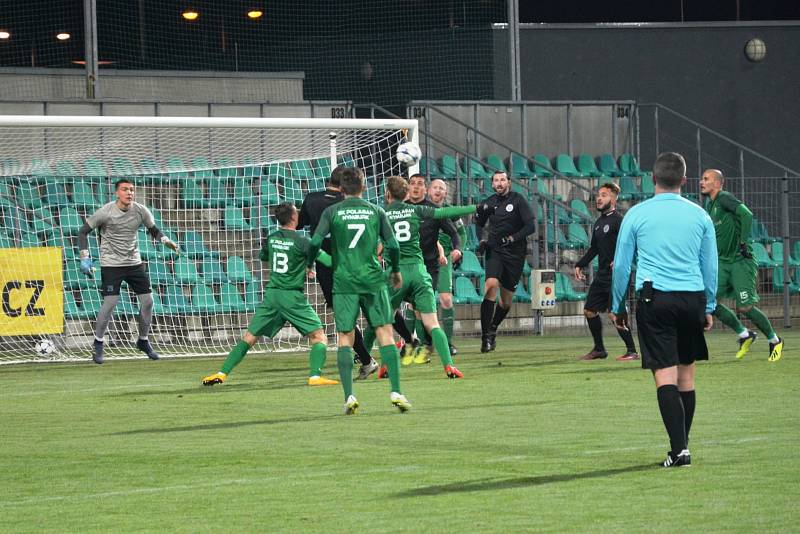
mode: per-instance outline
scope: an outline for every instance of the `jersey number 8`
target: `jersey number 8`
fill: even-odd
[[[398,242],[406,242],[411,239],[410,224],[408,221],[399,221],[394,224],[394,230],[395,236]]]

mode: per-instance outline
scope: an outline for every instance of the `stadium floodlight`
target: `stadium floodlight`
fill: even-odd
[[[56,35],[56,39],[60,40],[61,41],[69,40],[72,36],[67,32],[61,32]]]
[[[185,19],[189,21],[193,21],[199,18],[199,13],[196,11],[192,9],[188,9],[184,11],[183,11],[181,15]]]
[[[4,30],[0,30],[0,39],[9,39],[11,35],[10,32]]]
[[[255,9],[248,11],[247,16],[251,19],[257,19],[262,17],[263,15],[263,11]]]
[[[417,120],[184,117],[36,116],[0,116],[0,143],[4,147],[0,167],[0,288],[7,287],[8,314],[0,312],[0,363],[28,361],[90,360],[93,325],[102,300],[98,288],[100,272],[93,279],[79,273],[77,233],[87,217],[103,204],[114,200],[114,183],[122,176],[135,182],[135,200],[150,208],[160,229],[183,248],[181,257],[153,242],[146,232],[139,233],[138,246],[152,283],[155,306],[151,340],[159,354],[177,356],[225,354],[242,333],[260,301],[268,270],[257,257],[264,237],[278,226],[271,213],[279,202],[301,203],[306,193],[323,189],[334,165],[361,166],[367,177],[365,199],[382,203],[385,177],[417,170],[404,168],[394,155],[398,145],[407,139],[419,143]],[[124,289],[110,326],[106,357],[142,357],[136,349],[137,298]],[[306,343],[299,333],[287,327],[275,338],[256,345],[255,351],[298,350]],[[333,318],[316,283],[307,284],[307,294],[331,337],[335,333]],[[96,232],[89,236],[90,255],[102,262]],[[52,340],[57,350],[37,352],[36,346],[45,339]]]

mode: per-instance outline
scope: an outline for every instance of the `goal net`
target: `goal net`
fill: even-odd
[[[263,239],[278,226],[272,210],[281,201],[300,205],[307,193],[323,189],[333,167],[337,164],[362,167],[367,177],[365,199],[383,203],[384,177],[404,171],[395,158],[395,147],[406,138],[416,141],[417,123],[413,120],[327,119],[236,119],[224,118],[0,116],[0,288],[3,292],[0,319],[0,363],[90,359],[94,321],[100,308],[99,269],[93,278],[80,274],[77,235],[86,218],[104,204],[115,200],[114,183],[123,176],[135,182],[135,200],[152,210],[157,226],[181,247],[181,256],[153,240],[143,227],[139,231],[138,246],[152,283],[155,306],[150,338],[159,353],[175,356],[225,354],[241,336],[262,296],[269,269],[257,258]],[[136,350],[138,302],[125,283],[107,335],[106,355],[112,358],[145,357]],[[306,345],[299,333],[287,325],[274,339],[263,339],[253,351],[294,350]],[[332,336],[334,322],[316,282],[307,282],[307,296]],[[92,259],[99,260],[98,232],[92,232],[88,240]]]

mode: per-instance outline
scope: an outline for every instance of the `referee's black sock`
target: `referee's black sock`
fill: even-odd
[[[496,332],[499,326],[502,322],[508,313],[511,308],[503,308],[500,304],[499,299],[496,306],[494,310],[493,318],[490,327],[492,332]]]
[[[681,391],[680,395],[683,403],[685,416],[685,429],[687,444],[689,439],[689,434],[691,427],[695,410],[696,397],[694,389],[690,391]]]
[[[411,344],[413,339],[411,333],[410,333],[405,320],[403,316],[399,311],[395,311],[394,317],[394,321],[393,326],[395,330],[407,344]]]
[[[495,302],[491,300],[485,299],[481,302],[480,312],[480,316],[482,335],[486,336],[490,330],[495,309]]]
[[[626,352],[631,353],[635,353],[636,349],[631,330],[630,329],[624,330],[617,329],[617,331],[624,342],[626,346]],[[599,319],[599,315],[597,318]]]
[[[355,336],[353,348],[357,355],[361,364],[366,365],[370,363],[371,359],[369,352],[366,348],[361,330],[357,326],[354,330],[354,334]]]
[[[657,390],[657,396],[662,419],[667,431],[670,441],[671,451],[676,455],[687,448],[687,443],[685,423],[685,415],[683,403],[680,394],[676,385],[669,384],[661,386]]]
[[[587,318],[587,322],[594,341],[594,348],[596,351],[605,352],[604,344],[602,336],[602,321],[599,315],[595,315],[595,316],[591,318]]]

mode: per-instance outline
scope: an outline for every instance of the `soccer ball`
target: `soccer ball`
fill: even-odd
[[[46,356],[56,351],[56,347],[52,340],[48,339],[43,339],[36,343],[35,348],[37,355],[42,356]]]
[[[420,147],[415,143],[406,141],[400,144],[397,149],[396,155],[399,162],[407,167],[416,165],[422,156]]]

